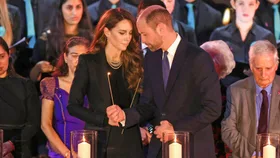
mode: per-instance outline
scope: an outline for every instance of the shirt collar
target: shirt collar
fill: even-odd
[[[261,92],[263,90],[263,88],[260,87],[260,85],[259,87],[255,81],[256,89],[256,95],[259,95]],[[273,83],[270,84],[265,88],[264,89],[265,90],[268,92],[266,93],[270,95],[271,94],[272,84]]]
[[[175,40],[169,48],[167,49],[168,53],[169,54],[173,56],[175,55],[177,48],[181,40],[181,38],[179,34],[177,34],[177,36]]]
[[[232,22],[234,23],[229,24],[229,32],[232,34],[236,32],[236,31],[240,31],[239,30],[236,25],[236,23]],[[256,25],[254,22],[249,32],[248,33],[252,32],[255,36],[256,34]]]
[[[191,3],[193,4],[195,8],[199,8],[198,7],[200,3],[200,0],[196,0],[193,2]],[[184,1],[186,0],[181,0],[181,4],[184,6],[189,2]]]
[[[112,3],[108,0],[104,0],[104,4],[106,7],[107,8],[111,9]],[[122,0],[118,0],[120,1],[116,3],[117,7],[117,8],[121,6],[122,2]]]

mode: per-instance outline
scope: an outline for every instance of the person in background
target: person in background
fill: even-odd
[[[232,151],[232,158],[250,158],[256,156],[256,135],[262,133],[279,133],[280,129],[279,118],[280,120],[279,99],[280,77],[275,74],[279,63],[279,59],[276,47],[267,40],[258,40],[250,47],[249,54],[249,58],[250,68],[253,75],[237,82],[231,85],[227,90],[227,103],[224,118],[221,124],[222,128],[222,138]]]
[[[112,104],[116,104],[126,109],[138,102],[138,93],[141,92],[140,82],[143,77],[143,70],[142,65],[143,55],[139,48],[139,37],[135,23],[134,17],[127,11],[120,8],[107,10],[100,19],[95,31],[95,38],[90,47],[90,54],[82,55],[81,54],[71,89],[70,93],[69,102],[67,108],[70,114],[86,122],[86,129],[99,129],[103,131],[98,134],[98,158],[143,158],[143,154],[141,138],[139,126],[137,125],[123,131],[121,128],[109,125],[106,115],[106,108]],[[85,95],[89,101],[89,109],[83,107]]]
[[[268,40],[275,45],[276,45],[275,39],[272,33],[264,28],[256,24],[253,19],[256,11],[259,5],[259,0],[231,0],[231,4],[235,11],[236,16],[235,22],[233,22],[228,25],[215,29],[211,35],[210,40],[222,40],[226,42],[229,46],[232,52],[233,52],[234,58],[236,62],[236,66],[230,75],[229,75],[224,79],[220,82],[226,87],[239,80],[247,77],[247,73],[249,69],[249,60],[248,53],[250,45],[254,42],[260,40],[264,40],[264,39]]]
[[[93,25],[94,26],[96,26],[99,21],[99,20],[103,13],[110,9],[119,8],[120,8],[124,9],[128,11],[135,17],[137,16],[137,7],[130,4],[129,4],[123,0],[100,0],[88,6],[89,14],[90,14]]]
[[[256,17],[255,19],[256,23],[269,30],[273,33],[276,39],[276,41],[280,42],[280,0],[260,0],[260,6],[258,10],[256,12]]]
[[[50,25],[38,40],[34,49],[33,53],[32,62],[36,64],[32,69],[30,73],[30,78],[34,81],[40,81],[42,78],[42,74],[50,73],[54,71],[57,59],[63,51],[63,47],[65,43],[65,41],[71,37],[75,36],[79,36],[84,37],[90,41],[91,41],[93,37],[92,28],[87,10],[86,4],[84,0],[59,0],[59,3],[55,12],[55,15]]]
[[[214,29],[221,26],[222,24],[222,18],[221,13],[207,4],[202,0],[178,0],[175,3],[174,9],[172,13],[173,18],[182,22],[194,29],[196,36],[198,45],[200,45],[204,43],[205,42],[209,41],[210,36]]]
[[[34,85],[31,80],[25,79],[16,74],[9,60],[9,49],[7,44],[4,39],[0,36],[0,128],[4,130],[3,157],[28,158],[32,157],[31,152],[30,145],[29,147],[31,138],[35,135],[38,130],[40,126],[40,104],[38,95]]]
[[[72,83],[77,65],[79,56],[88,52],[89,45],[89,41],[84,38],[80,37],[72,37],[66,41],[63,52],[60,56],[58,62],[56,66],[56,70],[53,74],[54,77],[49,77],[45,78],[41,81],[40,85],[42,96],[42,106],[41,127],[48,139],[48,143],[49,151],[48,156],[52,158],[70,158],[70,132],[74,130],[80,130],[84,129],[84,122],[74,117],[69,114],[67,109],[69,94]],[[84,106],[87,107],[87,99]]]
[[[218,75],[220,80],[230,74],[235,66],[235,63],[233,55],[230,49],[227,44],[223,41],[222,40],[218,40],[216,41],[210,41],[206,42],[200,46],[203,49],[208,53],[210,54],[214,63],[215,69]],[[216,157],[219,158],[225,158],[227,152],[228,153],[229,153],[225,147],[227,147],[222,140],[221,135],[221,122],[223,118],[225,110],[226,98],[226,88],[223,86],[221,86],[221,92],[222,96],[221,101],[222,99],[222,112],[219,118],[212,123],[213,132],[214,136],[215,146]]]
[[[13,32],[11,22],[11,20],[9,16],[8,8],[6,2],[6,0],[1,0],[0,3],[0,37],[1,37],[5,40],[8,45],[8,46],[12,46],[11,45],[13,41]]]

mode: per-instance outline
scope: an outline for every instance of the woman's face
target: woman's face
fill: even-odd
[[[236,11],[236,19],[237,21],[246,23],[247,22],[252,22],[256,11],[259,6],[259,1],[257,0],[231,0],[232,4]]]
[[[62,12],[64,20],[64,23],[68,25],[77,25],[80,21],[82,17],[83,13],[83,5],[81,0],[67,0],[62,6]]]
[[[123,51],[125,51],[130,42],[132,38],[132,35],[133,27],[130,21],[125,19],[117,23],[115,27],[110,30],[106,28],[105,27],[104,32],[107,38],[107,46],[113,47],[118,50]]]
[[[76,69],[78,62],[79,56],[82,54],[86,54],[88,52],[88,48],[84,45],[75,45],[77,46],[72,46],[74,47],[69,48],[69,52],[67,56],[64,52],[64,57],[65,61],[68,66],[69,70],[69,72],[73,72],[74,73]]]
[[[7,72],[9,63],[9,57],[8,53],[4,50],[2,46],[0,46],[0,78],[3,78],[7,76]]]
[[[174,9],[175,4],[175,0],[162,0],[163,3],[164,1],[164,3],[166,7],[166,8],[171,15]]]

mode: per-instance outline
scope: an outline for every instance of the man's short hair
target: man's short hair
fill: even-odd
[[[208,53],[209,53],[212,58],[213,62],[214,62],[219,66],[220,70],[220,74],[218,74],[220,78],[223,78],[230,74],[235,66],[234,56],[233,56],[232,52],[229,47],[224,41],[220,40],[215,40],[217,41],[210,41],[206,42],[200,46],[203,49]]]
[[[144,18],[145,22],[152,28],[154,29],[156,28],[158,24],[162,23],[166,25],[171,28],[173,28],[172,25],[172,18],[169,12],[164,8],[158,5],[154,5],[147,7],[145,10],[140,13],[139,18]]]
[[[275,60],[278,64],[279,60],[278,53],[276,48],[272,43],[267,40],[260,40],[258,41],[257,41],[251,44],[251,46],[249,52],[249,61],[252,65],[253,63],[254,58],[256,55],[260,55],[273,54]]]

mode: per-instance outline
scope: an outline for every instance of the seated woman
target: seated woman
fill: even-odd
[[[35,64],[30,73],[30,78],[34,81],[39,81],[50,74],[55,70],[55,66],[57,62],[57,59],[62,51],[66,40],[74,36],[84,37],[88,40],[91,41],[93,37],[92,30],[93,32],[92,26],[90,22],[90,18],[87,10],[87,6],[85,0],[58,0],[57,5],[56,11],[54,16],[50,23],[50,26],[47,26],[46,31],[42,33],[41,37],[37,40],[34,49],[32,59],[32,64]]]
[[[214,30],[211,35],[210,40],[222,40],[226,42],[229,46],[232,52],[233,52],[234,58],[236,62],[236,66],[232,73],[222,80],[221,81],[226,87],[235,82],[248,76],[243,73],[249,70],[248,53],[250,45],[255,41],[260,40],[267,40],[276,45],[275,37],[270,31],[254,23],[254,16],[257,9],[259,5],[259,0],[231,0],[231,5],[235,10],[236,18],[234,22],[226,26],[220,27]]]
[[[215,69],[218,75],[219,79],[223,79],[224,78],[229,74],[231,73],[235,66],[235,63],[233,55],[230,49],[226,43],[224,41],[220,40],[215,40],[217,41],[212,41],[206,42],[200,46],[203,49],[208,53],[210,54],[214,63]],[[226,97],[226,89],[222,84],[221,88],[222,96],[222,101],[223,105],[222,108],[222,112],[220,116],[217,120],[212,123],[214,138],[215,144],[215,148],[216,156],[219,157],[224,157],[226,154],[225,144],[223,142],[221,136],[221,122],[223,118],[225,109]]]
[[[32,81],[23,78],[17,75],[14,71],[9,60],[9,49],[7,44],[1,36],[0,38],[0,129],[4,129],[4,135],[3,156],[5,157],[12,154],[12,157],[21,158],[28,158],[32,157],[30,151],[29,145],[31,138],[35,135],[39,128],[40,124],[40,103],[35,86],[34,86]]]
[[[74,130],[80,130],[84,128],[84,122],[68,114],[67,108],[69,93],[72,82],[74,77],[74,73],[76,69],[78,62],[79,55],[87,53],[89,45],[89,41],[84,38],[80,37],[73,37],[66,41],[63,53],[61,54],[58,62],[56,66],[57,68],[53,75],[55,77],[48,77],[42,80],[40,84],[40,87],[42,95],[42,113],[41,126],[43,131],[48,139],[49,153],[49,157],[54,158],[70,158],[70,132]],[[85,101],[84,108],[87,104],[87,101]]]

